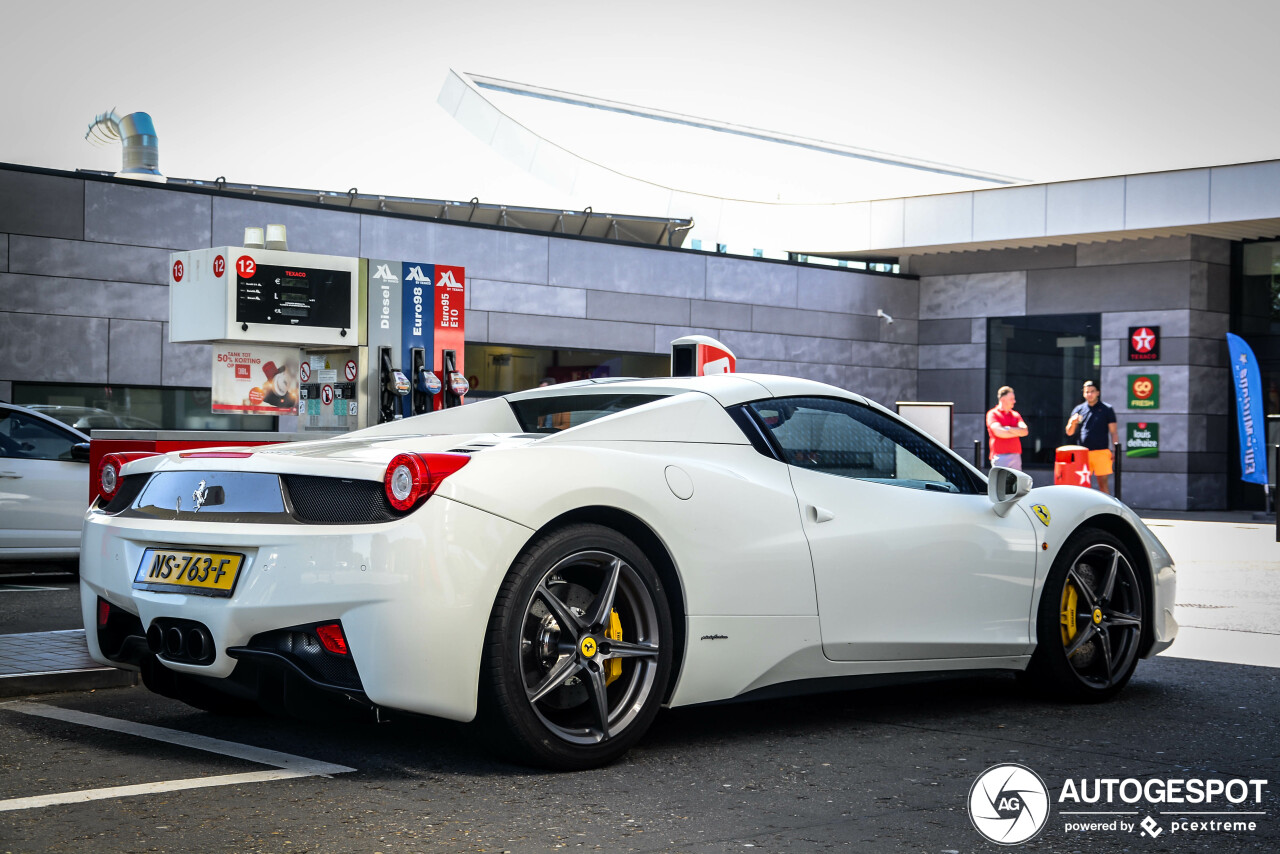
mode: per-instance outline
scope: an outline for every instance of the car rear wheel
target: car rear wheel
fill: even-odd
[[[1123,543],[1107,532],[1087,527],[1070,537],[1049,573],[1038,609],[1037,648],[1027,673],[1036,683],[1056,697],[1072,701],[1095,702],[1108,699],[1120,691],[1132,677],[1138,661],[1145,616],[1144,589],[1137,576],[1134,560]]]
[[[577,770],[607,764],[633,746],[652,723],[665,693],[672,662],[672,620],[660,579],[643,551],[619,532],[598,525],[580,524],[558,530],[534,541],[514,564],[499,593],[489,624],[482,678],[482,715],[504,741],[508,754],[521,761],[559,770]]]

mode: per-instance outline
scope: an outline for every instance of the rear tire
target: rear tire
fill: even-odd
[[[670,610],[661,581],[645,553],[628,538],[614,530],[596,524],[577,524],[549,533],[530,544],[513,565],[498,594],[489,623],[481,677],[481,724],[491,730],[505,754],[521,762],[557,770],[579,770],[604,765],[622,755],[640,739],[658,713],[670,675],[673,645]]]
[[[1125,687],[1135,671],[1140,652],[1142,634],[1149,609],[1133,558],[1124,543],[1106,531],[1084,527],[1069,538],[1052,566],[1041,595],[1037,616],[1037,645],[1026,675],[1032,684],[1055,698],[1076,702],[1099,702],[1108,700]]]

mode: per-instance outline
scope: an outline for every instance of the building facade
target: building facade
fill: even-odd
[[[168,342],[169,251],[242,243],[245,226],[286,224],[291,250],[345,256],[412,259],[467,268],[467,342],[536,350],[557,349],[666,357],[673,339],[693,332],[719,337],[738,355],[740,370],[785,373],[858,389],[889,404],[915,396],[918,288],[915,278],[699,252],[347,209],[334,205],[278,202],[207,188],[138,183],[97,176],[0,166],[0,397],[20,403],[68,401],[88,388],[99,405],[107,388],[113,399],[157,399],[149,414],[166,427],[242,427],[240,421],[211,422],[199,404],[211,381],[210,346]],[[176,403],[149,393],[164,388],[184,391]]]
[[[274,201],[211,188],[136,183],[92,175],[0,166],[0,398],[22,403],[115,400],[160,401],[146,411],[164,427],[263,427],[239,422],[212,423],[202,407],[211,380],[210,346],[168,342],[169,251],[242,243],[244,227],[283,222],[294,251],[374,258],[409,258],[467,268],[467,342],[486,358],[555,351],[613,354],[633,365],[657,365],[678,336],[697,332],[719,338],[738,355],[739,370],[809,377],[855,391],[892,407],[898,400],[951,401],[954,405],[953,446],[969,459],[985,436],[983,418],[999,385],[1013,385],[1032,430],[1023,445],[1029,469],[1041,484],[1051,480],[1053,449],[1070,441],[1061,430],[1086,378],[1098,382],[1118,416],[1122,444],[1138,430],[1157,436],[1155,451],[1123,459],[1122,496],[1133,507],[1173,509],[1244,507],[1261,498],[1236,484],[1234,413],[1224,334],[1233,330],[1250,340],[1264,365],[1264,388],[1280,379],[1276,283],[1279,279],[1280,162],[871,202],[843,258],[898,262],[903,273],[890,275],[348,209],[336,205]],[[1159,337],[1155,358],[1129,358],[1132,331],[1147,329]],[[1135,380],[1150,380],[1155,400],[1132,398]],[[1280,400],[1267,396],[1268,413],[1276,414]]]

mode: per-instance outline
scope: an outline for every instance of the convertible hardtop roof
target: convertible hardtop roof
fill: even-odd
[[[738,373],[697,377],[621,378],[592,379],[537,388],[506,395],[504,399],[515,402],[531,398],[592,394],[645,393],[674,395],[686,392],[702,392],[712,397],[725,407],[769,397],[812,395],[830,397],[835,396],[862,402],[868,402],[860,396],[833,386],[811,380],[775,375]]]

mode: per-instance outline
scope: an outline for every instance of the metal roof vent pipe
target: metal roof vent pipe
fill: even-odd
[[[97,144],[108,144],[118,141],[122,141],[122,167],[115,177],[164,183],[167,179],[160,172],[158,166],[158,139],[151,116],[144,112],[136,112],[120,118],[113,110],[96,116],[89,126],[84,138]]]

